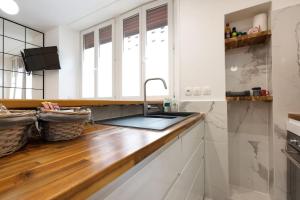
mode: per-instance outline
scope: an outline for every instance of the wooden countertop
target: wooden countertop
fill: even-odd
[[[288,114],[288,118],[293,119],[299,121],[300,121],[300,114],[290,113]]]
[[[8,108],[12,109],[29,108],[34,108],[39,107],[41,106],[41,102],[46,101],[57,103],[61,106],[63,107],[67,107],[88,106],[95,106],[116,105],[130,105],[143,104],[143,101],[123,100],[106,100],[86,99],[47,99],[21,100],[0,99],[0,102]],[[164,103],[160,100],[157,100],[153,101],[148,101],[149,104],[160,104]]]
[[[0,199],[37,199],[41,200],[46,199],[85,199],[92,194],[108,184],[164,145],[169,142],[185,130],[204,118],[204,114],[196,114],[183,121],[163,131],[156,131],[128,128],[98,125],[87,128],[84,134],[79,138],[71,141],[52,143],[27,145],[24,149],[12,155],[6,157],[0,158]]]

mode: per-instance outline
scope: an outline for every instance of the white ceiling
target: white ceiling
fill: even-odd
[[[68,25],[73,28],[78,30],[82,30],[103,21],[127,11],[145,3],[152,1],[153,0],[15,0],[18,4],[20,8],[20,12],[16,15],[8,15],[0,10],[0,16],[7,18],[28,26],[42,31],[46,31],[56,26],[61,25]]]

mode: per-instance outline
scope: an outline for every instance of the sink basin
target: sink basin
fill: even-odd
[[[194,112],[155,112],[153,113],[149,113],[148,116],[156,115],[167,116],[176,116],[174,117],[178,116],[183,117],[187,117],[192,115],[196,113]]]
[[[99,124],[110,125],[125,127],[139,128],[144,129],[159,130],[163,130],[184,120],[190,116],[194,114],[195,113],[180,112],[176,112],[178,113],[152,113],[147,116],[139,115],[131,116],[116,118],[105,120],[98,121],[95,123]]]

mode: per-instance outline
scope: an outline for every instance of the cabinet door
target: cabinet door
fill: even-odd
[[[175,181],[179,175],[181,159],[180,157],[181,147],[180,140],[177,140],[168,147],[148,164],[122,185],[115,190],[105,199],[108,200],[157,200],[162,199],[166,194],[168,190]]]
[[[188,162],[185,166],[181,174],[177,180],[174,185],[170,190],[166,198],[166,200],[182,200],[186,198],[189,192],[192,188],[193,183],[195,179],[196,175],[200,168],[203,161],[204,144],[205,143],[201,142],[193,153],[190,160]],[[204,177],[202,177],[203,179],[204,181]]]
[[[186,199],[187,200],[203,200],[204,198],[204,186],[205,182],[204,175],[204,158],[201,163],[201,165],[195,177],[196,177],[192,185],[192,187]]]
[[[204,140],[204,123],[202,120],[202,122],[198,124],[186,133],[182,138],[182,144],[183,162],[184,164],[187,163],[193,153],[196,149],[199,144]]]

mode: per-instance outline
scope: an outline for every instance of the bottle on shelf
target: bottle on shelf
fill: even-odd
[[[226,23],[225,32],[225,39],[231,38],[231,29],[229,23]]]
[[[233,37],[237,37],[237,32],[236,27],[233,27],[232,30],[231,36]]]

